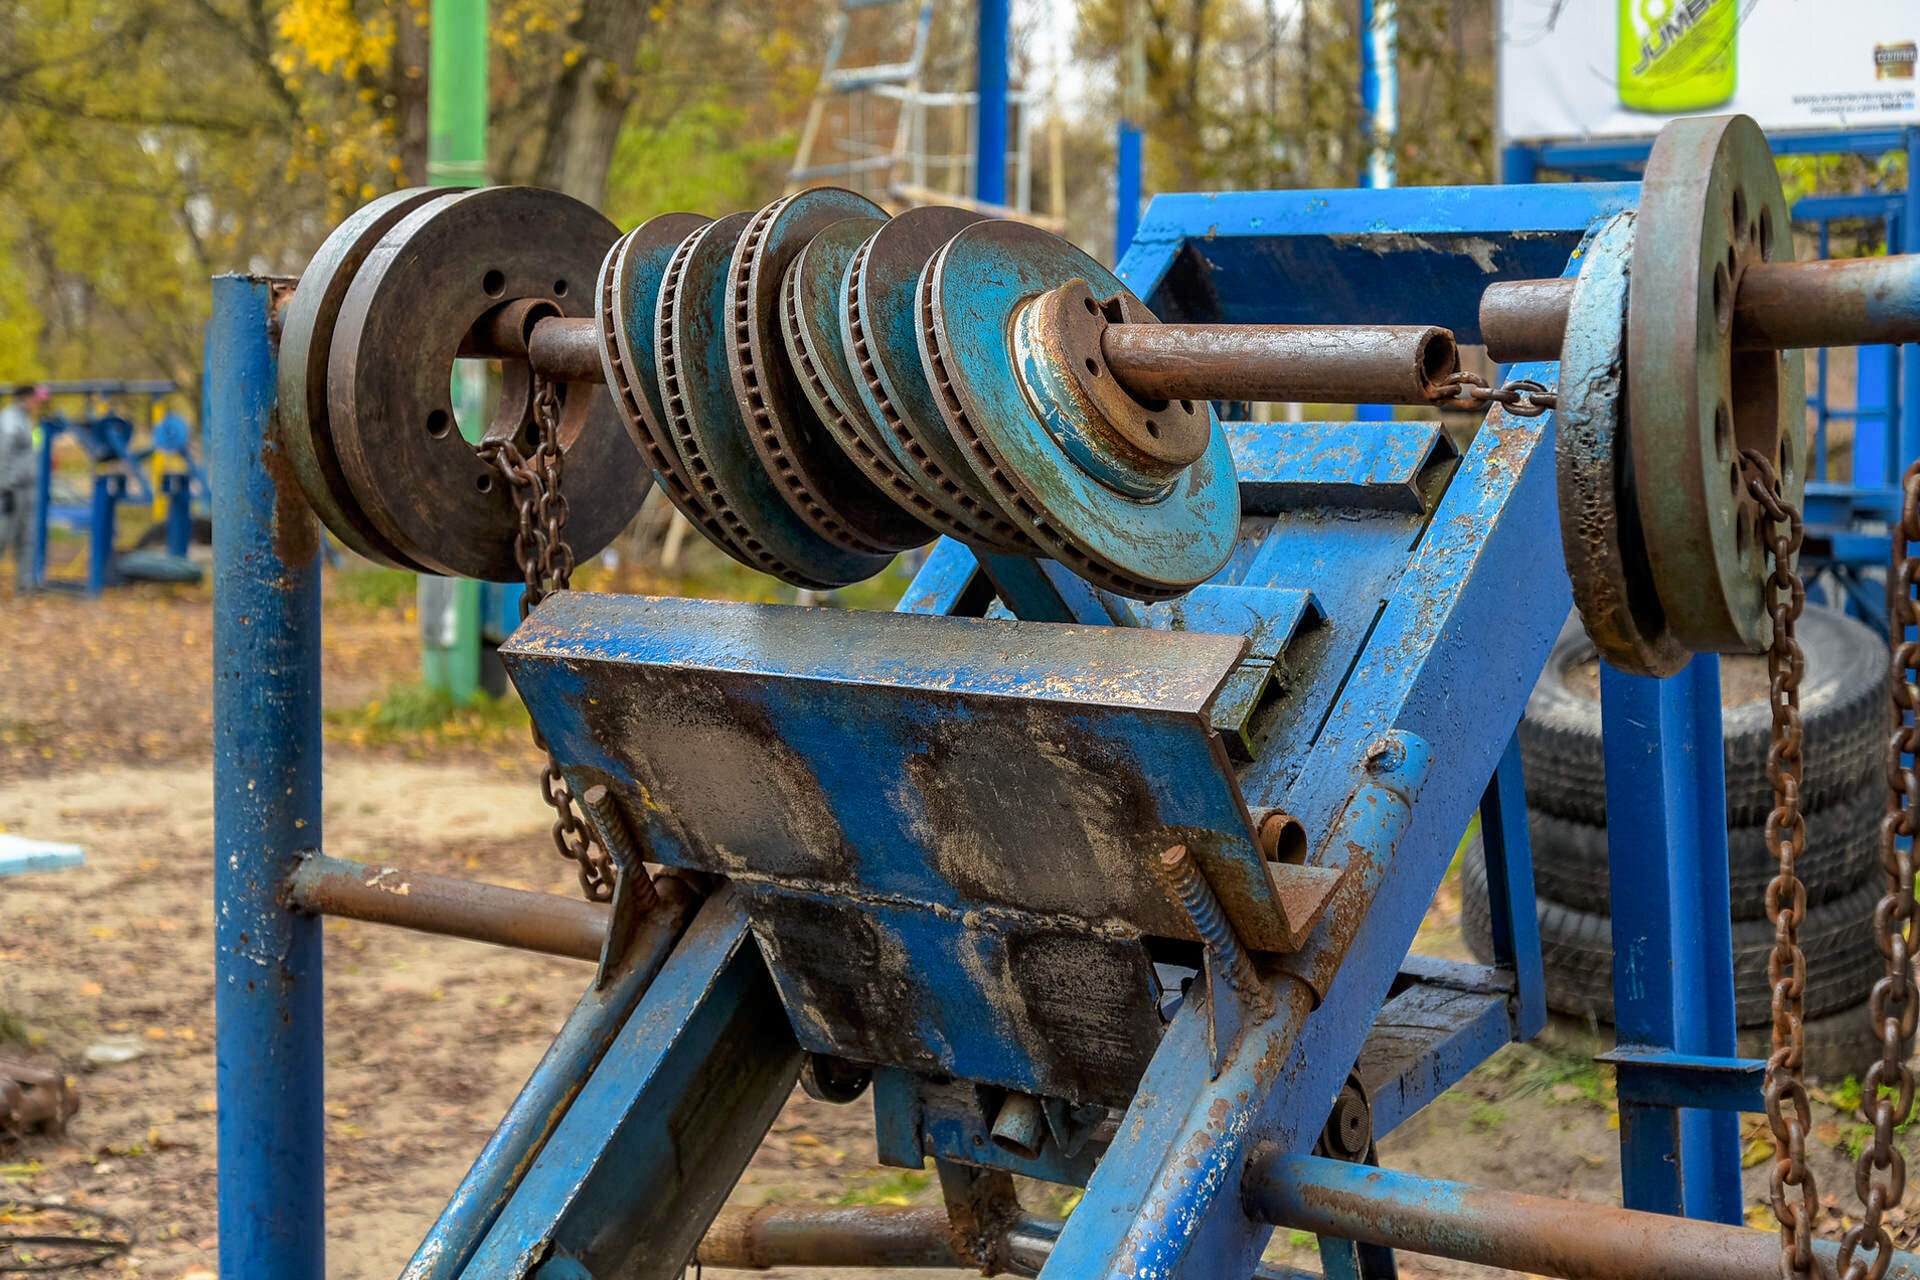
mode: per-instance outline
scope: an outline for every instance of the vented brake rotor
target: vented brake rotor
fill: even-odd
[[[1108,323],[1156,324],[1150,312],[1105,268],[1069,243],[1036,228],[1012,222],[983,222],[959,232],[935,257],[923,277],[917,334],[943,417],[976,485],[990,489],[1034,545],[1095,584],[1138,599],[1164,598],[1183,593],[1224,566],[1239,525],[1238,485],[1228,445],[1209,405],[1193,402],[1141,403],[1116,386],[1100,358],[1100,332]]]

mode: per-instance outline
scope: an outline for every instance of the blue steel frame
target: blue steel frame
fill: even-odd
[[[1920,346],[1908,345],[1897,355],[1892,347],[1859,348],[1856,404],[1847,410],[1831,406],[1828,395],[1828,351],[1819,350],[1810,405],[1817,414],[1815,463],[1804,500],[1808,539],[1803,559],[1812,570],[1831,567],[1843,598],[1835,602],[1885,632],[1885,603],[1879,586],[1860,583],[1860,570],[1882,567],[1885,557],[1884,536],[1859,528],[1888,522],[1899,509],[1898,477],[1904,460],[1920,456]],[[1829,222],[1843,218],[1881,219],[1885,222],[1887,253],[1901,253],[1920,231],[1920,126],[1769,134],[1775,155],[1906,155],[1908,181],[1904,191],[1851,196],[1803,198],[1792,207],[1795,222],[1818,224],[1819,256],[1827,256]],[[1535,184],[1543,171],[1605,181],[1636,180],[1652,146],[1649,138],[1580,142],[1514,142],[1503,148],[1500,179],[1507,184]],[[1857,424],[1851,474],[1845,481],[1832,477],[1826,461],[1826,427],[1833,417],[1852,417]],[[1820,584],[1809,582],[1814,599],[1821,599]]]
[[[1296,669],[1315,719],[1290,731],[1311,747],[1245,761],[1237,782],[1252,809],[1284,808],[1348,859],[1324,925],[1286,963],[1278,1014],[1224,1047],[1209,1043],[1210,999],[1182,1000],[1098,1169],[985,1155],[979,1161],[1089,1187],[1046,1266],[1051,1275],[1248,1275],[1272,1231],[1241,1211],[1239,1172],[1256,1144],[1306,1151],[1355,1062],[1385,1132],[1508,1041],[1537,1033],[1545,1018],[1519,757],[1510,731],[1570,601],[1557,560],[1539,553],[1558,539],[1548,418],[1521,421],[1493,412],[1432,507],[1421,485],[1453,458],[1434,423],[1248,424],[1231,428],[1249,516],[1233,558],[1208,592],[1313,592],[1325,642],[1353,645],[1348,659]],[[273,444],[272,288],[263,280],[226,276],[215,283],[209,418],[216,500],[216,801],[221,1269],[227,1274],[316,1280],[322,1273],[319,925],[285,906],[285,883],[301,853],[320,846],[318,528]],[[517,1272],[544,1255],[552,1277],[620,1247],[616,1267],[660,1265],[719,1202],[791,1085],[799,1054],[732,894],[718,895],[674,947],[636,948],[633,972],[588,996],[406,1273],[409,1280]],[[1119,273],[1165,317],[1232,322],[1437,321],[1471,342],[1484,283],[1575,270],[1588,228],[1637,199],[1633,185],[1164,196],[1153,201]],[[1713,663],[1701,661],[1676,681],[1638,683],[1652,711],[1609,700],[1609,778],[1657,780],[1659,804],[1637,803],[1667,896],[1621,950],[1671,983],[1621,1064],[1630,1204],[1725,1216],[1725,1125],[1672,1109],[1750,1103],[1749,1065],[1730,1061],[1731,989],[1721,1021],[1683,1002],[1731,947],[1690,939],[1683,923],[1726,916],[1725,852],[1711,856],[1719,757],[1689,747],[1718,733]],[[985,559],[942,541],[899,607],[934,615],[975,611],[995,593],[1022,619],[1166,626],[1170,617],[1102,595],[1051,564]],[[1464,827],[1477,809],[1487,852],[1498,967],[1444,965],[1405,954]],[[912,1163],[981,1148],[915,1077],[883,1070],[874,1090],[881,1151]],[[713,625],[564,635],[672,674],[691,652],[753,672],[761,647],[713,645]],[[567,720],[579,680],[535,671],[520,684],[570,767],[613,768]],[[658,1160],[670,1133],[707,1135],[701,1162]],[[1322,1242],[1328,1275],[1358,1274],[1368,1262],[1352,1246]],[[538,610],[514,646],[522,662],[555,637]],[[824,655],[818,678],[873,682]],[[1314,289],[1289,288],[1289,266],[1312,260]],[[1343,501],[1360,518],[1324,521],[1315,512]],[[724,626],[731,605],[682,612]],[[1288,636],[1251,656],[1283,664]],[[1642,1165],[1676,1185],[1665,1194],[1641,1176]],[[591,1069],[576,1101],[566,1086]]]

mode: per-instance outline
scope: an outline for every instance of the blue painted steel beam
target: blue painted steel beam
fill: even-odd
[[[1116,274],[1166,321],[1317,324],[1426,323],[1451,328],[1462,343],[1479,341],[1478,301],[1489,282],[1557,275],[1594,220],[1637,205],[1638,185],[1585,183],[1522,188],[1470,187],[1178,194],[1155,196]]]
[[[638,935],[605,984],[593,984],[581,998],[403,1272],[400,1280],[451,1280],[461,1274],[531,1164],[560,1123],[668,957],[688,915],[677,896],[663,902],[642,924]]]
[[[1626,1044],[1598,1056],[1599,1061],[1612,1064],[1616,1070],[1616,1093],[1622,1105],[1632,1104],[1644,1107],[1684,1107],[1754,1114],[1765,1110],[1762,1094],[1766,1063],[1759,1059],[1726,1058],[1669,1052]]]
[[[547,1257],[577,1261],[592,1275],[637,1280],[676,1279],[786,1099],[799,1073],[800,1055],[736,894],[730,886],[708,900],[538,1155],[461,1276],[474,1280],[524,1276]]]
[[[1619,1043],[1729,1059],[1735,1051],[1726,815],[1718,658],[1702,654],[1666,681],[1629,676],[1602,665],[1601,687],[1610,883],[1632,888],[1612,898],[1615,1016]],[[1731,1222],[1742,1220],[1738,1117],[1731,1114],[1623,1102],[1621,1108],[1623,1202],[1630,1208]]]
[[[217,1171],[220,1271],[227,1276],[322,1280],[324,1267],[321,936],[319,918],[298,916],[283,905],[287,881],[302,855],[321,841],[320,529],[272,435],[277,364],[269,331],[270,288],[263,279],[224,275],[214,280],[207,401],[215,500],[215,797]]]
[[[1132,120],[1122,117],[1117,127],[1116,144],[1116,256],[1124,257],[1136,237],[1140,223],[1143,192],[1143,129]]]
[[[1480,811],[1495,962],[1516,974],[1516,1039],[1530,1039],[1543,1029],[1547,1020],[1543,963],[1538,925],[1520,747],[1517,734],[1509,743],[1481,801]]]

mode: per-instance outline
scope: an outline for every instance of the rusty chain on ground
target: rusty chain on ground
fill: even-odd
[[[1544,384],[1533,379],[1513,379],[1496,388],[1479,375],[1457,370],[1432,392],[1434,403],[1439,406],[1472,409],[1484,408],[1489,404],[1501,404],[1509,415],[1519,417],[1537,417],[1558,407],[1558,396]]]
[[[558,437],[560,406],[556,383],[536,374],[533,401],[535,436],[531,454],[525,454],[511,441],[490,440],[479,446],[479,454],[505,478],[518,509],[519,522],[514,551],[524,573],[525,589],[519,606],[522,619],[551,592],[568,588],[574,565],[573,553],[563,537],[568,505],[561,488],[563,456]],[[548,756],[539,778],[542,797],[557,815],[550,831],[559,854],[575,863],[582,890],[591,901],[606,901],[612,897],[613,873],[608,855],[590,826],[580,818],[571,793],[537,725],[532,730],[533,741]]]
[[[1910,544],[1920,539],[1920,461],[1908,467],[1902,479],[1903,509],[1890,531],[1891,550],[1888,574],[1889,692],[1892,705],[1892,729],[1886,749],[1887,808],[1880,825],[1878,845],[1887,888],[1874,914],[1875,941],[1885,960],[1885,974],[1876,981],[1868,1000],[1868,1015],[1882,1051],[1862,1076],[1860,1118],[1872,1127],[1872,1137],[1857,1157],[1855,1183],[1864,1217],[1844,1235],[1836,1269],[1845,1280],[1880,1280],[1888,1268],[1894,1245],[1882,1217],[1904,1198],[1905,1160],[1894,1136],[1909,1121],[1915,1099],[1915,1079],[1907,1058],[1920,1009],[1911,963],[1916,941],[1915,860],[1911,839],[1920,829],[1920,780],[1909,760],[1920,746],[1920,730],[1912,720],[1920,703],[1920,641],[1911,634],[1920,621],[1915,589],[1920,583],[1920,559],[1909,554]],[[1873,1250],[1871,1262],[1860,1255],[1863,1250]]]
[[[1761,534],[1771,560],[1765,593],[1773,631],[1768,653],[1771,736],[1766,765],[1775,803],[1765,824],[1765,839],[1778,858],[1778,873],[1765,890],[1766,915],[1776,929],[1768,966],[1772,1014],[1772,1050],[1765,1067],[1764,1102],[1776,1154],[1770,1187],[1772,1208],[1779,1223],[1782,1275],[1790,1279],[1812,1274],[1812,1247],[1820,1210],[1815,1176],[1806,1159],[1806,1142],[1812,1127],[1810,1100],[1803,1078],[1805,959],[1797,934],[1806,910],[1806,891],[1795,866],[1805,847],[1805,824],[1800,804],[1804,738],[1798,700],[1805,660],[1794,631],[1805,602],[1805,590],[1796,564],[1804,529],[1799,511],[1783,499],[1773,467],[1764,455],[1748,449],[1740,456],[1747,494],[1761,507]]]

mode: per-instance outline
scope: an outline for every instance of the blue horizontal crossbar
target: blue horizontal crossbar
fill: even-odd
[[[1764,1111],[1761,1093],[1766,1063],[1758,1059],[1728,1058],[1677,1053],[1644,1046],[1626,1045],[1597,1056],[1599,1061],[1612,1064],[1617,1072],[1616,1090],[1622,1105],[1649,1105],[1740,1112]]]

